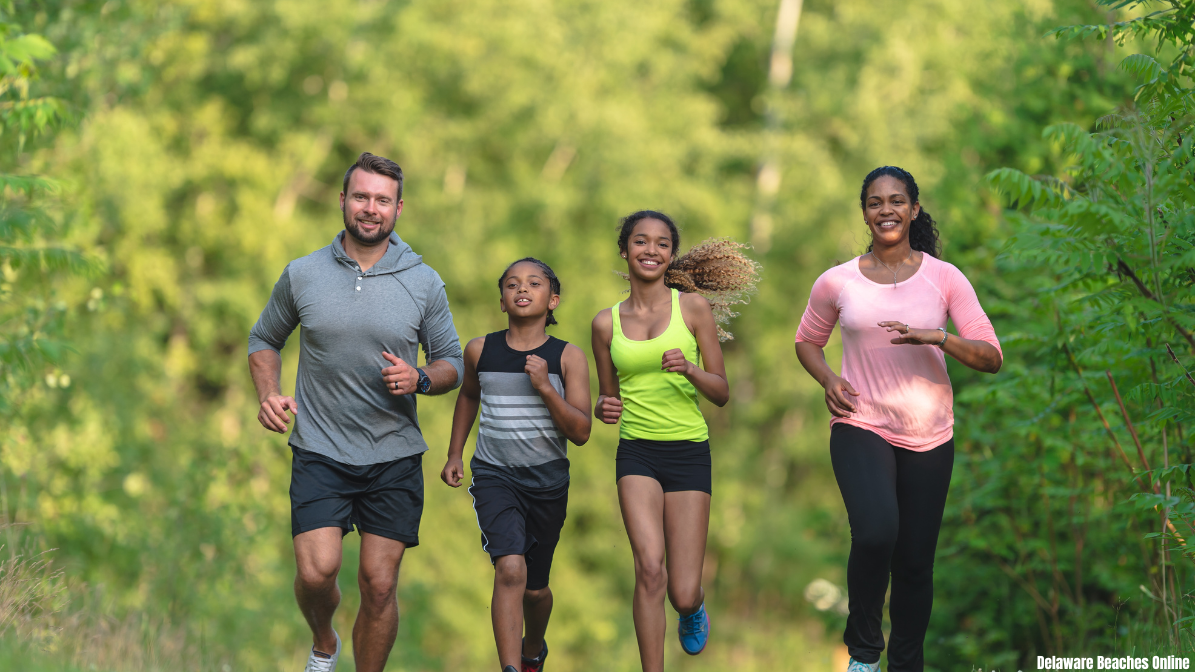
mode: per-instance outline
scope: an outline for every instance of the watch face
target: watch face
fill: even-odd
[[[421,373],[420,378],[418,384],[419,391],[425,393],[429,391],[431,386],[431,381],[429,377]]]

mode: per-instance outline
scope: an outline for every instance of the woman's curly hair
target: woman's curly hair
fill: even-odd
[[[670,217],[658,211],[642,210],[623,218],[620,225],[619,244],[620,251],[625,251],[630,236],[636,224],[645,219],[655,219],[664,223],[670,230],[674,253],[665,275],[665,285],[683,292],[699,293],[710,302],[717,325],[719,341],[733,340],[733,335],[722,327],[739,314],[730,308],[736,304],[747,304],[758,283],[762,266],[744,253],[749,245],[723,238],[709,238],[682,255],[674,254],[680,242],[679,230]],[[628,273],[620,272],[621,276],[629,279]]]

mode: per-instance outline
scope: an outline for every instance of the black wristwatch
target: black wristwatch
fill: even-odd
[[[423,394],[427,394],[430,392],[432,385],[432,381],[421,368],[416,368],[419,376],[416,388],[416,393]]]

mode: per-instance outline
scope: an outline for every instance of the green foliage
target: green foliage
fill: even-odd
[[[0,419],[4,419],[27,389],[40,379],[46,367],[60,361],[66,347],[61,336],[64,309],[45,285],[51,273],[87,271],[92,265],[77,251],[59,245],[56,238],[63,231],[47,208],[53,205],[48,199],[60,191],[59,183],[44,176],[12,172],[26,167],[21,152],[28,138],[43,135],[62,117],[63,102],[55,98],[31,96],[31,88],[38,75],[37,64],[55,54],[53,46],[40,35],[22,33],[19,26],[0,17],[0,195],[0,355]]]
[[[843,617],[832,609],[816,612],[804,591],[817,577],[842,586],[849,528],[824,447],[829,435],[821,391],[800,371],[790,344],[809,286],[831,264],[863,249],[856,190],[871,167],[895,162],[918,176],[925,205],[942,225],[947,257],[974,281],[1005,345],[1007,362],[996,384],[957,370],[960,459],[938,563],[939,596],[927,651],[931,668],[966,669],[1011,663],[1057,640],[1069,645],[1116,632],[1118,595],[1143,600],[1140,517],[1117,507],[1130,493],[1097,459],[1072,449],[1104,431],[1083,413],[1081,382],[1096,386],[1099,376],[1058,376],[1060,342],[1035,320],[1063,280],[1094,298],[1083,280],[1045,276],[1038,259],[996,258],[1008,232],[982,176],[996,166],[1060,176],[1072,162],[1064,141],[1039,129],[1068,120],[1091,129],[1098,115],[1132,98],[1135,86],[1113,63],[1136,48],[1130,33],[1117,45],[1040,39],[1046,27],[1094,23],[1103,17],[1085,0],[907,2],[893,14],[861,0],[807,0],[794,55],[793,85],[784,92],[764,91],[776,3],[772,1],[404,0],[349,5],[313,1],[58,0],[18,8],[20,22],[59,47],[26,100],[63,100],[56,114],[72,109],[83,119],[51,143],[0,136],[51,182],[8,182],[22,213],[4,217],[5,245],[44,251],[61,235],[110,269],[98,284],[67,276],[44,288],[79,310],[55,314],[79,351],[53,372],[56,386],[38,385],[0,445],[0,484],[8,517],[35,524],[70,578],[88,584],[86,609],[122,621],[174,624],[162,640],[199,646],[236,669],[298,669],[307,627],[292,602],[285,443],[256,426],[252,386],[245,371],[245,337],[285,263],[328,243],[341,224],[335,201],[343,171],[362,149],[399,160],[407,172],[406,206],[397,230],[447,280],[451,305],[462,338],[503,327],[492,280],[513,259],[532,254],[552,263],[564,283],[556,335],[584,346],[597,309],[614,304],[623,289],[614,242],[616,218],[643,206],[673,213],[688,245],[712,235],[754,242],[764,268],[759,294],[733,323],[736,340],[725,348],[734,395],[726,409],[710,409],[716,482],[705,577],[721,645],[693,660],[669,649],[669,664],[691,670],[827,668]],[[492,580],[467,497],[437,480],[451,413],[451,399],[428,399],[419,404],[432,449],[421,546],[407,555],[399,585],[403,619],[391,669],[479,669],[494,663],[487,606]],[[553,669],[634,669],[629,601],[633,573],[613,486],[614,430],[598,427],[586,447],[572,450],[570,511],[554,569]],[[1050,529],[1086,528],[1081,628],[1062,589],[1053,592]],[[782,168],[772,230],[750,230],[760,156],[774,156]],[[343,634],[356,608],[356,536],[347,537],[342,584],[345,600],[336,625]],[[1023,182],[1033,199],[1064,207],[1057,190],[1079,182]],[[1072,346],[1086,367],[1121,341],[1107,339]],[[21,282],[50,261],[22,254]],[[1159,379],[1165,414],[1183,391]],[[1158,238],[1161,266],[1178,250],[1174,238]],[[293,374],[297,339],[284,352],[284,382]],[[1180,324],[1188,318],[1176,296],[1166,305]],[[765,132],[763,110],[780,120],[775,134]],[[1154,79],[1166,78],[1139,59],[1130,63]],[[1127,397],[1135,413],[1152,397]]]
[[[1183,80],[1195,80],[1195,36],[1190,28],[1195,22],[1195,5],[1181,0],[1099,0],[1099,4],[1114,10],[1148,10],[1157,5],[1163,8],[1128,20],[1108,24],[1067,26],[1055,29],[1051,34],[1063,38],[1113,40],[1122,45],[1131,38],[1154,44],[1159,53],[1167,47],[1177,50],[1168,69],[1164,68],[1155,60],[1143,54],[1131,55],[1122,62],[1122,67],[1136,75],[1140,82],[1137,92],[1137,100],[1175,99],[1183,97]]]
[[[1103,28],[1085,26],[1054,31],[1059,36],[1136,37],[1182,48],[1165,69],[1146,55],[1128,56],[1121,68],[1139,78],[1136,103],[1100,119],[1093,133],[1071,122],[1047,127],[1042,136],[1065,159],[1054,175],[1032,175],[1009,168],[992,171],[988,180],[1016,208],[1007,215],[1014,228],[1001,267],[1022,293],[1014,329],[1002,335],[1008,352],[1021,352],[988,390],[970,390],[963,399],[980,420],[967,434],[988,445],[981,460],[967,460],[970,482],[952,518],[967,528],[950,527],[949,544],[975,563],[994,563],[1011,581],[1004,596],[1005,642],[1021,654],[1011,661],[1027,665],[1034,654],[1065,654],[1092,645],[1120,647],[1127,631],[1108,626],[1125,618],[1157,625],[1161,648],[1188,652],[1193,644],[1188,586],[1192,576],[1187,538],[1195,523],[1190,474],[1195,383],[1186,377],[1175,351],[1195,356],[1195,303],[1192,292],[1195,233],[1195,185],[1190,174],[1193,97],[1172,74],[1183,73],[1195,30],[1188,19],[1195,3],[1176,2],[1166,11]],[[990,590],[976,590],[973,599],[993,599]],[[1139,3],[1105,3],[1117,7]]]

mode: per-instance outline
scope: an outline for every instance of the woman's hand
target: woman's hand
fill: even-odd
[[[615,397],[604,395],[600,395],[594,412],[595,416],[604,423],[609,424],[618,424],[623,408],[621,400]]]
[[[836,375],[832,375],[827,378],[825,386],[825,400],[828,410],[836,417],[847,418],[857,410],[855,404],[851,401],[850,396],[859,396],[859,394],[848,381]]]
[[[678,348],[665,351],[662,356],[661,370],[686,375],[690,373],[694,365],[687,360],[682,350]]]
[[[898,337],[889,341],[894,344],[936,345],[942,342],[943,332],[938,329],[912,329],[908,324],[897,321],[885,321],[877,323],[880,327],[884,327],[889,332],[897,332]]]

